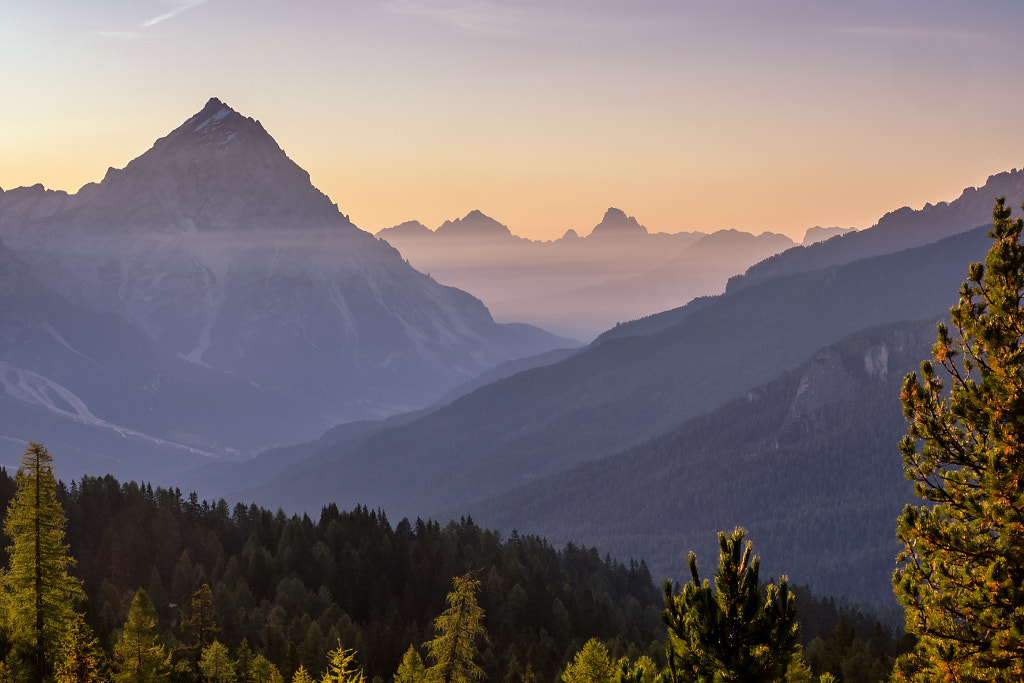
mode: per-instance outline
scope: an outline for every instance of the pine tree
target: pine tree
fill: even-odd
[[[993,210],[992,244],[984,264],[972,262],[957,305],[949,313],[954,335],[946,324],[940,324],[932,355],[951,382],[947,391],[932,362],[922,362],[920,379],[915,372],[906,376],[900,396],[909,428],[900,445],[908,479],[914,481],[917,495],[927,502],[923,507],[906,506],[899,519],[897,536],[905,545],[892,581],[897,597],[906,609],[907,630],[918,637],[916,649],[898,660],[897,675],[902,680],[1019,681],[1024,677],[1024,308],[1024,250],[1020,243],[1024,222],[1012,218],[1001,197]]]
[[[8,619],[15,648],[14,657],[24,662],[32,681],[41,681],[53,673],[54,663],[60,661],[60,647],[64,631],[75,621],[74,602],[82,593],[80,582],[67,573],[74,562],[64,541],[66,518],[57,498],[57,482],[53,473],[51,456],[41,444],[32,441],[21,457],[15,479],[16,493],[8,509],[4,530],[13,543],[8,549],[10,560],[9,570],[4,577],[4,585],[8,595]]]
[[[300,665],[298,669],[295,672],[292,679],[292,683],[314,683],[314,681],[305,668],[305,667]]]
[[[158,633],[158,618],[155,608],[144,590],[139,588],[134,597],[121,636],[114,646],[115,683],[158,683],[167,679],[169,668],[169,656],[164,646],[160,643]]]
[[[731,534],[719,533],[720,560],[714,591],[708,581],[699,579],[695,554],[691,550],[688,563],[692,579],[678,593],[674,592],[671,580],[665,583],[666,610],[663,615],[669,633],[667,680],[672,682],[715,683],[727,681],[782,681],[788,665],[796,649],[798,634],[794,597],[788,590],[787,577],[781,577],[778,588],[769,583],[763,603],[759,582],[759,558],[752,556],[752,544],[748,541],[744,547],[745,529],[736,529]]]
[[[482,623],[485,611],[477,604],[476,595],[481,583],[470,573],[453,579],[453,589],[447,596],[448,609],[435,619],[435,638],[426,643],[429,658],[435,663],[427,670],[430,679],[439,683],[466,683],[484,678],[484,671],[474,660],[477,654],[475,641],[479,638],[486,638],[486,630]]]

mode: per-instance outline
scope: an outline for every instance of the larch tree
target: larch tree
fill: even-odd
[[[897,661],[896,677],[902,681],[1020,681],[1024,676],[1024,308],[1024,250],[1020,243],[1024,221],[1011,219],[1011,212],[1001,197],[993,210],[992,243],[984,263],[972,263],[950,315],[950,325],[940,324],[932,351],[934,362],[922,362],[920,377],[915,372],[906,376],[900,396],[909,428],[900,445],[907,478],[915,482],[916,494],[926,502],[923,506],[907,505],[899,519],[897,536],[904,545],[893,579],[895,593],[906,610],[906,629],[917,636],[917,648]]]
[[[352,649],[344,649],[339,641],[338,647],[328,653],[328,661],[327,670],[322,678],[320,683],[364,683],[364,676],[362,670],[356,665],[356,651]]]
[[[178,630],[181,644],[176,653],[177,668],[185,670],[192,669],[194,674],[204,649],[213,643],[220,630],[216,623],[214,603],[211,588],[204,582],[194,593],[188,603],[180,608]]]
[[[143,589],[139,589],[133,598],[126,622],[114,647],[114,683],[158,683],[167,679],[170,666],[169,656],[166,649],[159,639],[157,612],[148,595]]]
[[[9,628],[14,646],[12,668],[17,671],[19,661],[31,680],[40,682],[54,673],[54,664],[61,660],[60,648],[64,633],[75,620],[74,602],[82,595],[81,583],[67,573],[74,562],[64,541],[66,517],[57,499],[57,482],[53,472],[51,456],[41,444],[32,441],[21,457],[15,479],[16,493],[8,509],[4,529],[12,544],[8,548],[10,563],[3,581],[7,594]]]
[[[664,676],[672,683],[705,683],[782,681],[799,641],[794,598],[789,591],[786,577],[781,578],[778,586],[768,584],[763,599],[759,582],[759,558],[752,555],[752,545],[748,540],[744,547],[745,529],[736,529],[731,534],[719,533],[720,560],[713,590],[708,580],[700,581],[695,554],[691,550],[688,563],[692,579],[677,593],[670,580],[665,583],[666,609],[663,614],[669,637],[667,648],[668,668]]]
[[[282,683],[283,678],[277,667],[261,654],[258,654],[253,657],[249,671],[251,683]]]
[[[471,573],[453,578],[453,589],[447,596],[448,609],[435,619],[435,638],[426,643],[428,656],[434,663],[427,671],[428,679],[439,683],[466,683],[484,678],[484,670],[474,661],[477,655],[476,642],[479,638],[487,639],[486,629],[483,624],[484,610],[477,604],[476,595],[481,583]]]
[[[576,653],[573,660],[562,674],[561,679],[564,683],[612,683],[615,669],[610,659],[607,648],[597,639],[592,638],[586,642],[580,651]]]
[[[394,676],[394,683],[423,683],[426,679],[426,669],[421,657],[414,646],[410,646],[403,656],[402,660]]]
[[[199,664],[199,668],[204,679],[210,683],[236,683],[236,673],[234,664],[230,658],[228,648],[216,639],[210,645],[203,649]]]
[[[55,683],[94,683],[102,680],[98,656],[99,650],[98,641],[81,615],[76,615],[75,619],[69,624],[61,647],[61,658],[55,669]]]

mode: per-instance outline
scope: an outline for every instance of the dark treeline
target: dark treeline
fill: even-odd
[[[179,612],[206,583],[211,588],[218,639],[234,652],[243,642],[277,666],[287,682],[301,665],[311,672],[324,672],[329,652],[339,646],[354,648],[368,680],[376,675],[389,681],[410,645],[419,645],[433,637],[433,621],[444,609],[452,578],[473,571],[481,582],[479,601],[485,612],[489,640],[481,644],[480,663],[491,681],[555,681],[587,640],[594,637],[607,644],[612,657],[646,655],[664,661],[663,596],[643,562],[620,563],[592,549],[569,544],[559,551],[540,538],[513,533],[507,540],[465,519],[442,526],[435,522],[402,520],[393,527],[384,513],[359,506],[348,512],[325,506],[318,520],[241,504],[213,503],[147,484],[121,483],[110,476],[87,478],[59,487],[59,498],[68,518],[67,539],[86,593],[85,618],[109,653],[139,588],[145,589],[158,611],[165,642],[176,642]],[[851,646],[878,671],[889,668],[897,638],[868,616],[799,591],[797,612],[808,619],[801,636],[812,671],[842,673]],[[0,503],[5,511],[15,491],[12,478],[0,468]]]

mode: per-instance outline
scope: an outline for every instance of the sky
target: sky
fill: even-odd
[[[8,0],[0,6],[0,189],[38,183],[72,192],[138,156],[216,96],[241,113],[258,119],[288,154],[357,226],[372,232],[414,219],[432,228],[477,208],[526,238],[557,239],[569,228],[586,235],[612,205],[635,217],[652,232],[736,230],[782,232],[798,240],[811,225],[867,228],[889,210],[955,199],[964,187],[981,185],[990,174],[1024,166],[1024,71],[1021,56],[1024,4],[1016,0],[857,0],[547,0]]]

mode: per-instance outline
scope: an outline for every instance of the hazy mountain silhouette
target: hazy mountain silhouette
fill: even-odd
[[[610,208],[585,238],[570,229],[562,239],[549,242],[532,241],[515,236],[508,227],[476,210],[433,231],[415,220],[376,233],[390,242],[418,268],[446,283],[474,292],[499,319],[528,321],[570,336],[588,340],[614,324],[678,306],[695,297],[723,292],[727,279],[768,256],[793,245],[789,238],[767,232],[756,236],[724,230],[710,235],[698,232],[650,233],[637,219],[616,208]]]
[[[294,423],[273,414],[247,416],[252,422],[278,421],[287,440],[307,439],[342,420],[390,414],[427,405],[449,390],[501,362],[573,343],[526,324],[497,325],[482,302],[465,292],[440,284],[409,266],[392,246],[356,228],[287,156],[257,121],[243,116],[215,98],[199,112],[121,170],[110,169],[103,180],[70,194],[35,186],[0,192],[0,237],[45,285],[84,310],[115,314],[144,332],[151,343],[197,366],[222,372],[311,408],[309,419]]]
[[[755,282],[780,275],[815,270],[829,266],[852,262],[857,259],[889,253],[934,242],[945,237],[991,223],[993,205],[995,197],[1006,196],[1008,206],[1018,208],[1024,200],[1024,170],[1013,170],[990,176],[983,187],[965,189],[957,200],[925,205],[920,211],[904,207],[886,214],[870,229],[849,233],[813,245],[793,247],[751,267],[742,275],[732,279],[729,284],[730,288],[747,286]]]

